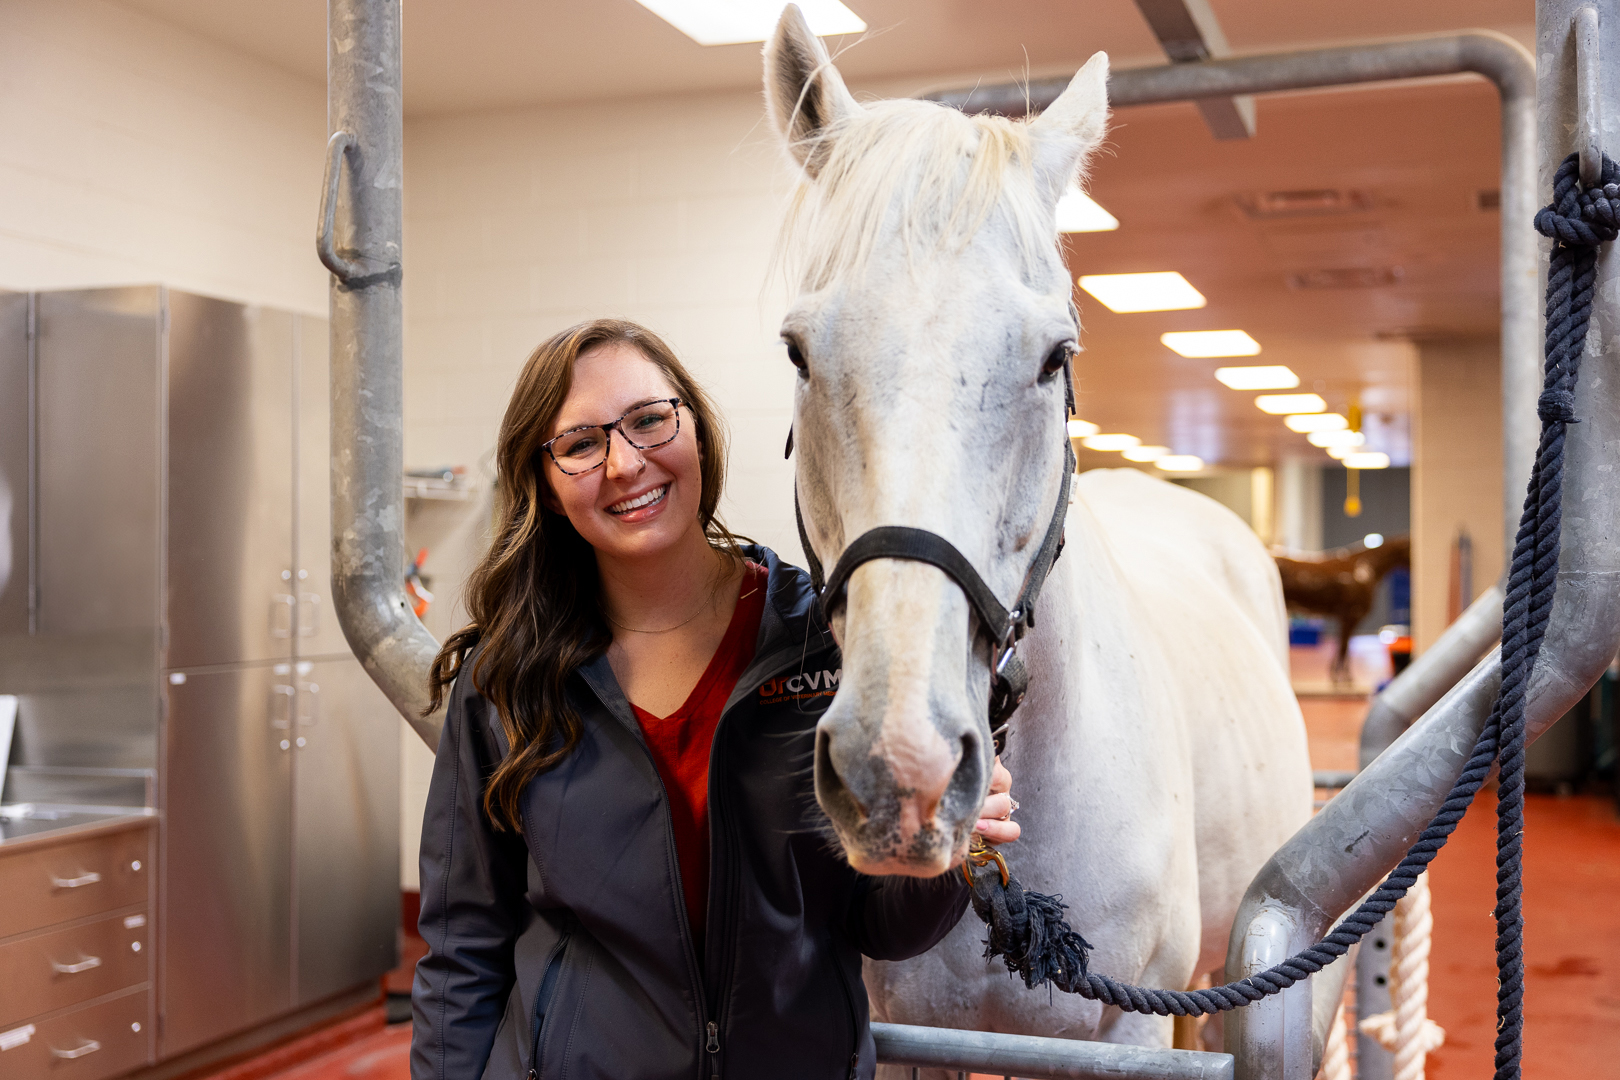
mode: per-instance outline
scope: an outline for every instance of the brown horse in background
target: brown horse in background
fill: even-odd
[[[1410,568],[1410,536],[1388,538],[1381,546],[1371,548],[1358,544],[1308,557],[1274,556],[1282,580],[1285,603],[1289,609],[1334,618],[1339,626],[1336,654],[1332,667],[1332,676],[1335,682],[1349,681],[1348,644],[1353,629],[1372,609],[1378,584],[1389,573],[1399,567]]]

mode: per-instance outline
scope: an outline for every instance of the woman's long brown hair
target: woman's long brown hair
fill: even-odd
[[[498,518],[489,550],[470,575],[464,594],[471,623],[450,636],[431,666],[429,714],[438,708],[471,652],[482,647],[470,673],[474,686],[497,710],[511,748],[485,785],[484,808],[496,828],[522,830],[520,794],[531,779],[561,762],[579,742],[582,722],[564,692],[570,673],[605,652],[612,637],[600,610],[598,573],[594,551],[564,515],[546,509],[541,499],[551,464],[541,448],[571,387],[576,358],[595,347],[625,342],[662,369],[692,418],[701,449],[699,520],[713,546],[736,556],[738,543],[715,514],[724,484],[727,434],[709,399],[663,340],[642,326],[623,320],[601,319],[578,324],[541,343],[527,361],[502,422],[497,445]]]

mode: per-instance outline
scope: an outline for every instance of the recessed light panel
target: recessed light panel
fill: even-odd
[[[1119,223],[1117,219],[1093,200],[1075,184],[1071,183],[1057,204],[1056,216],[1059,233],[1073,233],[1111,231],[1118,229]]]
[[[1316,413],[1325,410],[1326,404],[1324,399],[1315,394],[1276,394],[1258,396],[1255,400],[1256,406],[1265,412],[1273,414]]]
[[[1349,447],[1356,447],[1365,443],[1365,434],[1358,432],[1353,432],[1345,429],[1312,432],[1308,436],[1308,440],[1312,445],[1323,448],[1344,446]]]
[[[1138,462],[1152,462],[1169,455],[1169,448],[1164,446],[1137,446],[1122,450],[1122,456],[1127,460]]]
[[[1387,454],[1380,452],[1360,452],[1349,454],[1341,459],[1346,468],[1369,470],[1389,468],[1390,460]]]
[[[787,0],[637,0],[640,4],[700,44],[706,46],[765,41],[770,38]],[[861,33],[867,29],[866,23],[839,0],[796,0],[812,32],[819,36]]]
[[[1182,356],[1190,358],[1207,358],[1246,356],[1258,355],[1261,351],[1261,345],[1244,330],[1170,331],[1161,335],[1161,342]]]
[[[1349,421],[1340,413],[1316,413],[1314,414],[1290,415],[1285,420],[1285,424],[1290,430],[1301,433],[1346,429]]]
[[[1114,312],[1125,313],[1202,308],[1208,301],[1178,272],[1153,272],[1147,273],[1099,275],[1082,275],[1078,280],[1079,286]]]
[[[1215,370],[1216,379],[1232,389],[1243,390],[1284,389],[1299,386],[1300,379],[1288,366],[1270,366],[1221,367]]]
[[[1082,438],[1097,434],[1100,430],[1099,425],[1080,419],[1069,419],[1067,423],[1067,433],[1070,438]]]
[[[1200,471],[1205,467],[1202,459],[1193,455],[1166,455],[1157,459],[1154,463],[1157,468],[1169,472],[1195,472]]]
[[[1113,452],[1125,450],[1140,444],[1140,439],[1128,434],[1114,433],[1112,434],[1095,434],[1082,439],[1082,445],[1088,449],[1096,451]]]

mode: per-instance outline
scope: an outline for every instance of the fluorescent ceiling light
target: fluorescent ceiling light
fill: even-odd
[[[766,41],[771,36],[787,0],[637,0],[640,4],[701,45],[707,46]],[[819,36],[861,33],[867,29],[866,23],[839,0],[796,0],[812,32]]]
[[[1080,419],[1069,419],[1067,423],[1067,433],[1070,438],[1082,438],[1097,434],[1100,430],[1099,425]]]
[[[1356,447],[1365,443],[1365,435],[1360,432],[1353,432],[1346,429],[1319,431],[1308,434],[1308,440],[1312,445],[1323,448],[1334,447]]]
[[[1228,387],[1237,390],[1283,389],[1297,387],[1300,381],[1297,375],[1285,365],[1267,366],[1223,367],[1215,369],[1215,378]]]
[[[1093,200],[1076,185],[1071,183],[1056,205],[1056,217],[1059,233],[1073,233],[1111,231],[1118,229],[1119,223],[1117,219]]]
[[[1190,358],[1205,358],[1247,356],[1258,355],[1261,351],[1261,345],[1244,330],[1213,330],[1209,331],[1192,331],[1168,332],[1161,335],[1161,342],[1182,356]]]
[[[1369,549],[1374,549],[1381,546],[1384,542],[1384,538],[1382,534],[1374,532],[1365,535],[1363,539],[1363,546]]]
[[[1203,308],[1207,300],[1178,272],[1154,272],[1148,273],[1098,275],[1082,275],[1078,280],[1079,286],[1114,312],[1125,313]]]
[[[1335,446],[1326,448],[1326,451],[1329,456],[1335,459],[1341,460],[1350,455],[1357,452],[1357,447],[1349,445]]]
[[[1301,433],[1336,430],[1348,428],[1348,421],[1342,414],[1334,413],[1288,415],[1284,422],[1290,430]]]
[[[1169,448],[1164,446],[1138,446],[1124,449],[1121,454],[1125,459],[1135,462],[1152,462],[1169,455]]]
[[[1256,406],[1265,412],[1273,414],[1313,413],[1324,411],[1327,403],[1317,394],[1275,394],[1258,396],[1255,400]]]
[[[1139,445],[1141,440],[1132,435],[1115,433],[1116,434],[1095,434],[1082,439],[1082,446],[1095,451],[1122,451]]]
[[[1380,452],[1360,452],[1349,454],[1341,459],[1345,467],[1364,470],[1381,469],[1389,467],[1390,460],[1387,454]]]
[[[1154,463],[1157,468],[1169,472],[1194,472],[1201,471],[1204,467],[1204,463],[1201,458],[1193,455],[1168,455],[1158,458]]]

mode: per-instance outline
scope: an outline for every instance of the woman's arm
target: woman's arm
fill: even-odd
[[[458,685],[453,694],[435,763],[422,831],[420,931],[430,950],[417,966],[413,990],[414,1025],[411,1061],[411,1080],[462,1080],[481,1077],[514,980],[513,946],[523,924],[528,850],[514,831],[496,832],[482,808],[483,783],[502,758],[496,718],[482,698]]]

